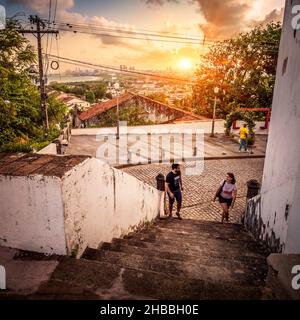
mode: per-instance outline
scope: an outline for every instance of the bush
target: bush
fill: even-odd
[[[20,144],[8,143],[8,144],[0,146],[0,152],[17,153],[21,152],[22,153],[28,153],[33,152],[33,149],[31,145],[27,144]]]
[[[255,126],[255,116],[253,112],[246,111],[240,110],[242,109],[237,109],[226,116],[225,129],[225,134],[230,137],[231,129],[232,125],[235,120],[242,120],[246,123],[249,130],[248,139],[247,137],[247,142],[249,146],[254,145],[255,141],[255,134],[254,130]]]

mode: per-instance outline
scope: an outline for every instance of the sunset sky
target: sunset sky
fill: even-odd
[[[261,23],[282,20],[284,0],[133,0],[57,0],[56,21],[62,28],[67,29],[66,23],[75,24],[72,29],[78,31],[76,34],[60,30],[59,41],[52,41],[51,53],[66,57],[89,62],[114,66],[124,65],[133,66],[137,69],[150,70],[171,68],[183,71],[194,67],[199,59],[199,55],[214,40],[228,38]],[[26,22],[29,14],[36,14],[48,20],[50,0],[0,0],[0,4],[5,6],[8,18],[19,12],[26,14],[19,17]],[[143,34],[151,34],[163,31],[170,36],[203,39],[205,33],[206,41],[203,47],[203,40],[197,41],[193,40],[192,44],[161,41],[154,41],[153,36]],[[102,34],[109,32],[98,28],[106,28],[130,31],[129,38],[109,37]],[[51,0],[51,20],[53,20],[56,0]],[[185,40],[174,38],[165,39],[155,37],[158,39],[184,42]],[[60,70],[76,68],[70,65],[62,65]],[[43,39],[43,48],[46,52],[46,35]],[[130,39],[137,36],[143,38],[143,40]],[[35,45],[35,40],[31,37],[32,41]],[[97,35],[86,34],[91,32]],[[115,33],[118,37],[121,33]]]

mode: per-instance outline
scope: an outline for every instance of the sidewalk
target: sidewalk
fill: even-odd
[[[113,151],[109,154],[104,154],[103,151],[99,152],[99,150],[104,149],[105,146],[104,137],[98,137],[94,135],[73,135],[69,144],[66,150],[66,155],[88,155],[109,162],[113,166],[137,164],[139,163],[130,160],[133,154],[132,150],[136,149],[141,150],[139,154],[141,159],[140,163],[144,164],[148,164],[150,159],[150,150],[153,150],[158,153],[167,152],[169,151],[166,149],[162,150],[163,142],[160,142],[155,139],[151,139],[151,144],[147,143],[148,137],[138,135],[128,136],[128,141],[127,150],[124,149],[124,145],[111,136],[107,142],[108,147]],[[199,149],[196,158],[212,159],[225,158],[241,158],[264,157],[266,147],[267,135],[256,135],[256,143],[253,149],[253,154],[243,152],[239,153],[238,136],[234,138],[235,139],[226,137],[224,133],[218,133],[214,139],[208,134],[204,134],[204,145],[201,141],[199,145],[203,147],[203,155]],[[171,147],[169,159],[174,159],[179,162],[182,162],[182,157],[179,153],[180,148],[174,142],[174,148]],[[123,153],[126,158],[126,163],[119,163],[115,154]],[[176,138],[176,135],[166,133],[163,137],[169,141]],[[185,145],[188,151],[192,149],[192,145]],[[160,161],[151,161],[155,163]]]
[[[230,223],[240,223],[241,217],[245,209],[246,203],[246,191],[247,189],[246,182],[251,179],[257,179],[261,184],[264,163],[264,159],[256,159],[250,158],[248,159],[222,159],[205,161],[204,166],[204,171],[199,175],[195,175],[187,176],[184,169],[190,165],[188,162],[182,165],[182,173],[184,189],[183,196],[182,217],[191,219],[211,221],[220,221],[221,217],[221,208],[218,201],[212,202],[215,193],[221,181],[226,178],[226,172],[233,172],[237,178],[238,195],[234,208],[230,211]],[[156,176],[161,172],[165,177],[170,170],[170,165],[162,164],[152,164],[123,168],[122,170],[151,185],[156,188]]]

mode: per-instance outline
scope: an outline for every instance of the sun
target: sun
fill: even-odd
[[[180,69],[184,70],[188,70],[192,68],[192,64],[190,60],[187,58],[182,58],[179,63],[179,65]]]

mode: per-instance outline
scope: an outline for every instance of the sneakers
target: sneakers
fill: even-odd
[[[176,212],[176,216],[177,216],[179,220],[182,220],[182,218],[179,212]]]

